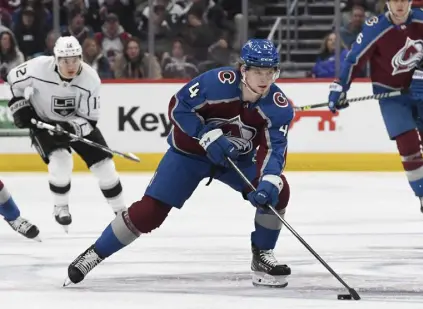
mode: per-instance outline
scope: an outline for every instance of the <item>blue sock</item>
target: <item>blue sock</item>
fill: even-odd
[[[256,222],[255,223],[255,231],[251,233],[251,240],[254,245],[259,249],[261,250],[265,250],[274,249],[280,233],[280,229],[278,230],[274,230],[266,228],[260,225]]]
[[[135,227],[132,229],[128,228],[128,226],[134,226],[130,220],[128,213],[124,212],[117,215],[113,221],[109,224],[103,232],[99,239],[95,242],[95,249],[97,253],[100,257],[105,258],[111,255],[125,247],[131,243],[138,238],[140,234]]]
[[[120,242],[113,231],[112,224],[109,224],[95,243],[95,250],[100,257],[104,258],[108,257],[118,251],[125,247],[125,245]]]
[[[4,217],[6,221],[11,221],[15,220],[20,216],[20,212],[18,208],[8,191],[0,180],[0,214]]]

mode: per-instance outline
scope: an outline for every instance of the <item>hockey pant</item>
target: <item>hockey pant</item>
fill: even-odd
[[[69,142],[64,142],[55,136],[50,134],[47,130],[33,129],[30,132],[32,142],[44,162],[48,165],[50,189],[54,197],[55,205],[60,206],[67,205],[71,186],[71,177],[73,166],[72,149],[81,157],[88,167],[98,180],[100,188],[104,196],[112,208],[116,212],[125,209],[122,192],[122,187],[112,159],[112,155],[108,153],[79,141]],[[86,138],[99,144],[108,146],[99,128],[95,128]]]

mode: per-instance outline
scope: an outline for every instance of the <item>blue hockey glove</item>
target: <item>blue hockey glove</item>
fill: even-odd
[[[274,207],[278,204],[279,198],[279,194],[283,188],[283,184],[282,180],[279,176],[273,175],[265,175],[260,182],[256,190],[249,193],[247,196],[252,205],[258,208],[262,208],[269,204]]]
[[[421,70],[416,69],[413,75],[412,80],[410,85],[411,95],[412,99],[417,100],[423,100],[423,71]]]
[[[199,143],[206,151],[209,158],[214,164],[222,166],[229,167],[226,158],[228,157],[233,160],[237,159],[239,155],[237,148],[224,136],[221,129],[213,129],[208,131],[201,136]]]
[[[336,82],[333,82],[330,86],[329,90],[330,90],[328,101],[329,101],[329,108],[332,113],[336,113],[337,110],[343,109],[348,107],[349,103],[344,101],[346,94],[344,89],[343,86]]]

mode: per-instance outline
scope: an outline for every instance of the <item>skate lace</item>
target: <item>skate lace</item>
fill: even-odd
[[[14,230],[20,233],[26,234],[28,231],[32,226],[32,224],[27,221],[27,220],[20,217],[17,218],[17,219],[13,221],[9,221],[9,223]]]
[[[76,262],[75,267],[76,267],[82,272],[84,276],[90,271],[99,263],[101,262],[101,260],[95,252],[95,251],[91,249],[83,256]]]
[[[278,265],[278,261],[276,259],[274,255],[273,250],[261,250],[260,253],[260,258],[262,261],[263,262],[273,267]]]

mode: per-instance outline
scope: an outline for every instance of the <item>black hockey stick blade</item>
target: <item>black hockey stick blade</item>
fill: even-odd
[[[327,263],[295,230],[271,205],[267,205],[267,208],[272,211],[274,215],[278,217],[278,218],[285,226],[303,245],[339,282],[349,291],[354,300],[359,300],[360,298],[357,292],[346,283]],[[251,190],[256,191],[256,189],[254,186],[244,174],[230,158],[226,158],[231,166],[243,180],[245,183]]]
[[[371,100],[378,100],[386,98],[399,96],[404,95],[409,93],[409,89],[402,89],[404,90],[399,90],[390,92],[371,95],[358,97],[349,99],[346,100],[347,103],[351,103],[356,102]],[[300,111],[304,111],[318,108],[323,107],[327,107],[329,106],[329,102],[324,102],[326,103],[321,103],[303,106],[298,106],[294,107],[295,110]]]

